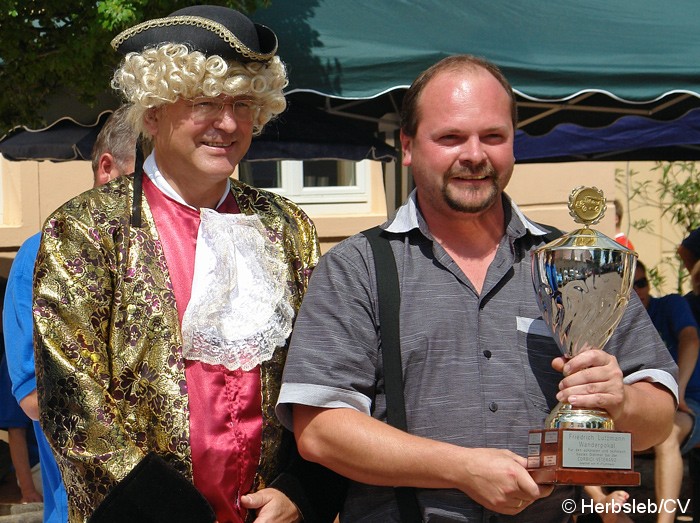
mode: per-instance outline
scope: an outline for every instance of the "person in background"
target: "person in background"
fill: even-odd
[[[44,500],[44,522],[65,523],[68,519],[66,493],[56,461],[38,422],[39,410],[37,398],[33,340],[32,287],[34,267],[42,233],[37,233],[26,240],[19,249],[11,267],[3,317],[10,377],[12,381],[12,393],[26,414],[33,420],[39,449]],[[127,118],[129,106],[123,105],[111,114],[99,132],[92,150],[93,187],[98,187],[119,176],[132,173],[134,169],[134,157],[137,135]]]
[[[285,109],[286,68],[278,56],[275,32],[232,9],[199,4],[137,25],[116,36],[111,45],[124,56],[111,84],[132,106],[128,117],[141,136],[154,147],[144,162],[137,160],[134,177],[123,177],[75,198],[52,214],[45,223],[35,274],[35,312],[37,380],[42,427],[54,449],[68,493],[70,521],[198,521],[239,522],[257,517],[257,521],[332,521],[338,508],[331,506],[327,470],[299,459],[292,433],[283,429],[274,414],[291,326],[320,252],[315,227],[299,207],[281,196],[246,185],[230,177],[251,145],[252,135]]]
[[[695,263],[690,272],[690,278],[691,290],[684,296],[690,307],[696,322],[700,326],[700,261]],[[700,447],[696,446],[688,452],[687,456],[689,468],[689,474],[691,481],[691,499],[696,500],[700,499]],[[700,521],[700,511],[694,510],[693,521]],[[694,505],[697,506],[697,501]]]
[[[4,333],[0,326],[0,428],[7,431],[11,461],[17,483],[20,489],[21,503],[34,503],[42,501],[41,467],[39,461],[39,451],[32,421],[22,410],[11,392],[11,385],[5,352]],[[7,279],[0,276],[0,318],[2,311],[2,302],[6,292]]]
[[[700,412],[700,368],[697,364],[700,347],[697,324],[687,301],[679,294],[670,294],[660,297],[651,296],[645,265],[638,260],[635,272],[634,288],[679,369],[679,401],[671,433],[665,440],[654,447],[655,455],[655,492],[657,501],[678,499],[680,495],[683,475],[683,456],[700,442],[700,427],[697,422],[696,412]],[[657,519],[658,523],[675,522],[675,512],[661,510]]]
[[[403,99],[401,134],[404,166],[411,167],[416,187],[405,204],[380,228],[396,259],[400,292],[400,349],[408,433],[387,424],[385,377],[380,353],[384,326],[379,324],[374,260],[366,237],[361,233],[339,243],[320,259],[297,318],[277,409],[278,417],[295,432],[300,453],[352,479],[341,517],[351,521],[398,521],[397,486],[412,487],[418,506],[412,515],[425,521],[488,521],[508,514],[507,521],[565,522],[571,517],[561,509],[564,499],[579,499],[579,488],[536,484],[527,469],[528,430],[543,427],[547,413],[559,399],[575,406],[606,408],[620,431],[631,431],[636,450],[650,447],[667,437],[673,419],[676,367],[635,295],[605,350],[589,350],[565,361],[541,316],[532,285],[531,252],[548,241],[549,231],[528,220],[504,192],[514,168],[513,143],[517,118],[515,95],[500,70],[490,62],[469,55],[456,55],[439,62],[417,77]]]
[[[700,326],[700,261],[697,261],[690,271],[690,284],[691,290],[687,293],[684,296],[690,307],[696,321]]]
[[[622,231],[622,221],[624,213],[624,209],[622,203],[619,199],[614,199],[615,213],[615,241],[627,248],[631,250],[635,250],[633,245],[631,241],[627,238],[626,233]]]
[[[696,228],[689,233],[682,241],[677,250],[677,254],[681,259],[687,271],[690,273],[697,262],[700,258],[700,228]]]

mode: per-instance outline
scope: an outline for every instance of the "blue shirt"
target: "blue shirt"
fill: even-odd
[[[679,334],[684,328],[691,326],[697,329],[697,324],[688,301],[678,294],[670,294],[659,298],[651,297],[647,311],[653,323],[676,363],[678,363],[678,352]],[[686,396],[700,402],[700,367],[697,363],[686,387]]]
[[[32,303],[33,275],[34,266],[40,243],[41,234],[37,233],[24,241],[13,262],[9,277],[4,301],[3,322],[8,367],[12,385],[12,393],[18,403],[36,388],[36,379],[34,363]],[[44,523],[65,523],[68,519],[67,497],[60,473],[50,446],[44,435],[38,422],[34,420],[33,424],[40,457],[44,503]]]
[[[0,428],[6,430],[12,428],[22,428],[26,429],[27,448],[29,456],[29,463],[32,468],[40,459],[32,421],[23,411],[14,397],[11,392],[11,384],[7,366],[7,361],[3,353],[0,358]]]

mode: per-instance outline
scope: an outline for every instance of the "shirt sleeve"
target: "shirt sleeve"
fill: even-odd
[[[25,241],[19,250],[13,262],[9,276],[4,300],[3,321],[8,371],[12,384],[12,393],[18,402],[36,389],[36,383],[33,336],[32,293],[33,271],[41,235],[36,234]]]
[[[313,273],[294,328],[276,411],[279,418],[287,428],[292,429],[291,406],[295,404],[326,408],[346,407],[370,414],[376,383],[379,340],[377,332],[374,268],[369,266],[366,257],[368,247],[365,240],[354,237],[335,247],[322,257]]]
[[[96,505],[101,499],[91,488],[99,486],[102,496],[113,482],[122,479],[144,456],[113,393],[118,393],[112,385],[111,353],[109,317],[113,307],[112,300],[116,290],[104,241],[87,212],[64,206],[46,221],[37,258],[34,285],[34,326],[36,334],[35,360],[41,426],[54,452],[63,477],[75,506],[85,510]],[[122,325],[122,329],[132,329],[131,325]]]
[[[7,367],[7,362],[5,357],[0,358],[0,429],[6,430],[9,428],[25,428],[31,426],[31,421],[25,413],[23,412],[18,403],[12,395],[10,389],[10,382]]]

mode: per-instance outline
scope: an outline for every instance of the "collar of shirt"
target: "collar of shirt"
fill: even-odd
[[[145,173],[157,188],[167,196],[181,204],[196,210],[199,210],[193,206],[188,204],[184,200],[172,187],[164,177],[160,171],[156,163],[155,158],[152,152],[145,161],[143,168]],[[223,194],[216,206],[215,209],[218,209],[225,200],[231,189],[231,184],[230,180],[228,180]]]
[[[429,231],[427,224],[418,206],[416,189],[414,189],[409,196],[406,202],[398,209],[393,217],[381,226],[385,230],[392,233],[406,233],[414,229],[418,228],[423,235],[432,240],[432,236]],[[544,236],[549,232],[528,219],[514,202],[505,194],[503,194],[504,206],[512,211],[505,216],[509,216],[506,234],[516,239],[524,236],[527,231],[536,236]]]

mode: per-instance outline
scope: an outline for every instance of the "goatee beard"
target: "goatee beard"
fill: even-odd
[[[497,172],[489,163],[477,168],[452,169],[446,173],[442,190],[444,200],[451,209],[459,212],[468,213],[475,213],[480,212],[489,208],[494,204],[498,196],[499,192],[497,181]],[[463,174],[485,176],[490,183],[490,191],[480,201],[468,199],[468,203],[451,195],[448,189],[448,183],[449,179]],[[462,194],[477,196],[481,189],[466,189],[461,191]]]

